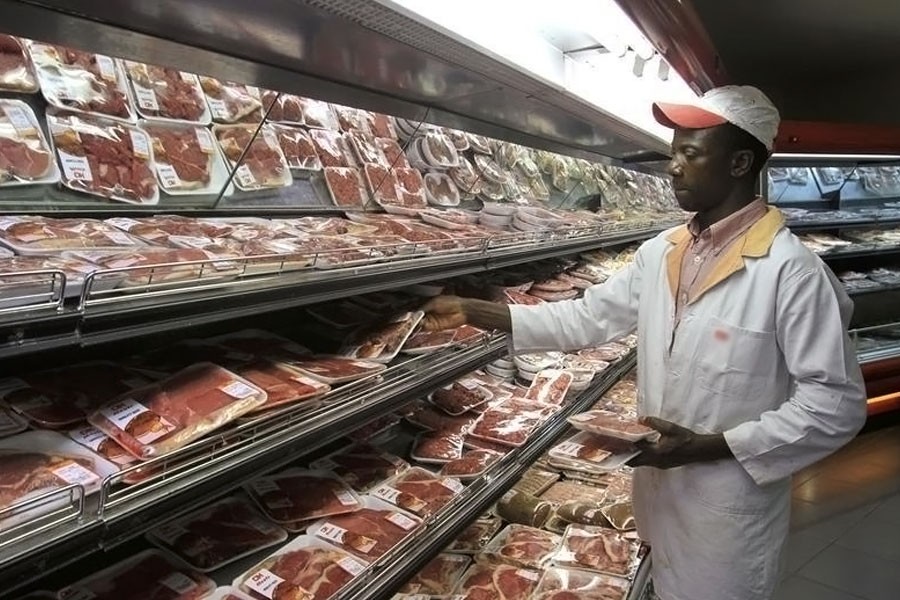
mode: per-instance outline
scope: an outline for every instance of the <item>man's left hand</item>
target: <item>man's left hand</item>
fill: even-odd
[[[648,466],[663,469],[678,467],[691,463],[717,460],[733,456],[722,434],[699,434],[689,429],[668,421],[653,417],[644,417],[639,421],[661,433],[659,439],[655,441],[641,440],[634,445],[642,452],[629,462],[629,466]]]

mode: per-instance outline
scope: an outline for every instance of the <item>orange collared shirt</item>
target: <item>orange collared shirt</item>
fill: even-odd
[[[697,294],[703,283],[715,268],[720,257],[748,231],[753,224],[766,215],[767,207],[765,200],[758,197],[748,205],[702,231],[696,216],[688,223],[687,228],[691,235],[692,241],[682,260],[678,291],[675,300],[675,322],[679,323],[684,308]]]

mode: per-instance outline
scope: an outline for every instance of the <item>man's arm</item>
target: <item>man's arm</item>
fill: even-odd
[[[512,332],[512,322],[509,307],[503,304],[480,300],[453,296],[439,296],[426,304],[423,308],[426,314],[423,320],[423,326],[426,330],[433,331],[455,328],[467,323],[476,327],[489,330],[500,330],[508,333]]]

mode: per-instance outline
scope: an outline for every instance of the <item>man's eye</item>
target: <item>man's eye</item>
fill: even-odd
[[[691,149],[686,149],[682,151],[683,156],[687,158],[692,159],[697,157],[697,154],[695,150]]]

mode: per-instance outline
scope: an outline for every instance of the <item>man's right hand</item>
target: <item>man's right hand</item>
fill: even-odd
[[[427,303],[422,309],[425,313],[422,323],[422,328],[427,331],[437,331],[456,328],[468,323],[463,304],[463,300],[456,296],[437,296]]]

